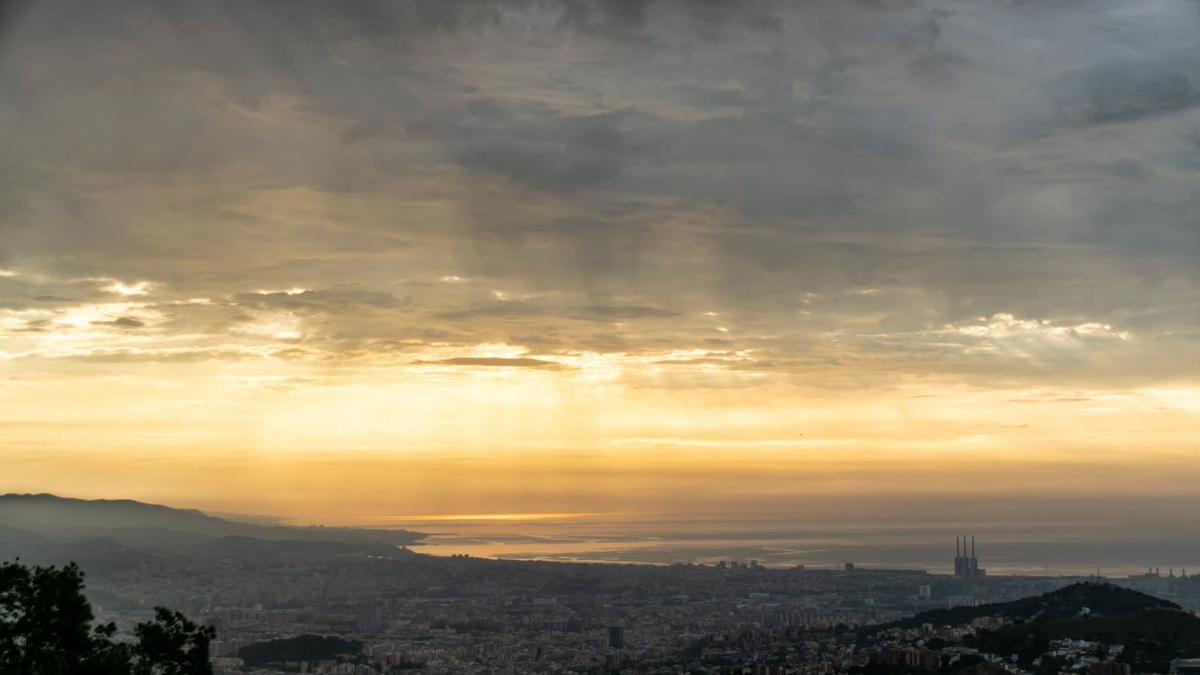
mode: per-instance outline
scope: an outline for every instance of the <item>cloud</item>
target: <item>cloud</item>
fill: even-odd
[[[512,358],[488,357],[456,357],[430,361],[417,361],[418,364],[476,367],[517,368],[542,369],[549,369],[554,370],[568,368],[563,364],[553,361],[526,357]]]
[[[635,140],[629,132],[635,125],[652,123],[649,116],[629,110],[580,115],[567,115],[546,105],[528,104],[518,107],[491,99],[471,99],[454,108],[440,110],[406,127],[410,135],[444,142],[453,160],[467,169],[494,173],[533,187],[562,191],[605,184],[620,174],[628,162],[653,151],[652,147]]]
[[[988,318],[979,318],[978,322],[948,326],[947,331],[966,336],[993,339],[1022,338],[1028,337],[1052,339],[1068,339],[1098,337],[1126,341],[1132,339],[1130,332],[1115,330],[1111,325],[1094,322],[1087,322],[1071,325],[1062,325],[1043,319],[1019,319],[1008,313],[997,313]]]
[[[298,289],[291,291],[267,291],[237,294],[233,301],[239,306],[251,308],[279,309],[332,312],[347,312],[362,307],[380,309],[402,309],[411,305],[411,299],[399,298],[386,291],[371,290],[353,286],[343,286],[320,290]]]
[[[515,301],[505,301],[439,313],[439,318],[455,320],[478,318],[532,317],[546,315],[547,308],[531,303]]]
[[[0,48],[0,96],[10,103],[0,124],[0,270],[0,307],[17,312],[0,348],[6,353],[49,354],[50,337],[72,341],[71,349],[270,351],[285,365],[432,362],[488,342],[520,345],[535,353],[641,356],[691,350],[753,350],[756,357],[724,365],[812,382],[857,369],[860,387],[919,372],[952,373],[963,380],[991,377],[990,362],[1091,364],[1100,378],[1125,368],[1155,378],[1169,359],[1188,364],[1198,341],[1190,312],[1200,287],[1194,193],[1197,101],[1193,3],[1155,0],[1131,11],[1125,3],[861,2],[506,1],[450,3],[427,0],[318,4],[217,2],[170,8],[129,0],[93,7],[69,0],[46,0],[11,14]],[[1026,367],[1021,377],[1053,377]]]
[[[572,311],[573,315],[605,320],[620,319],[665,318],[678,316],[678,312],[668,309],[630,305],[613,306],[593,305],[576,308]]]
[[[123,316],[112,320],[106,321],[93,321],[92,325],[107,325],[119,328],[140,328],[146,325],[143,321],[131,317]]]
[[[337,455],[355,466],[391,455],[418,469],[447,454],[529,458],[540,472],[420,475],[364,509],[396,514],[386,499],[410,499],[422,510],[545,495],[549,510],[562,505],[561,466],[620,464],[631,499],[646,491],[670,507],[680,493],[710,495],[734,462],[801,479],[827,460],[842,465],[829,492],[890,490],[895,466],[861,478],[882,457],[902,457],[913,476],[947,476],[963,453],[988,471],[1005,462],[1018,493],[1063,488],[1036,467],[1113,459],[1112,479],[1087,485],[1092,492],[1195,491],[1191,474],[1131,487],[1127,467],[1185,464],[1200,380],[1200,192],[1200,122],[1195,41],[1200,8],[1193,0],[998,2],[994,0],[470,0],[255,1],[42,0],[0,4],[0,419],[10,457],[38,456],[47,471],[18,479],[62,481],[63,453],[92,447],[104,461],[79,470],[81,491],[118,485],[131,457],[245,457],[287,458],[294,471],[179,472],[204,500],[230,491],[229,479],[281,475],[277,495],[307,475],[349,495],[362,480],[302,468],[312,457]],[[660,477],[711,455],[710,481],[662,491]],[[613,484],[580,474],[600,511],[613,507]],[[769,488],[791,499],[806,488],[792,479]],[[421,493],[422,486],[454,483],[461,494]],[[797,471],[779,471],[779,459],[794,445]]]
[[[147,281],[139,281],[131,284],[127,284],[118,280],[111,280],[111,283],[103,287],[102,290],[111,293],[122,296],[143,296],[148,294],[153,285]]]
[[[1189,110],[1200,105],[1200,59],[1193,50],[1152,58],[1139,58],[1095,64],[1061,76],[1051,85],[1058,102],[1062,123],[1071,126],[1087,126],[1131,122]]]
[[[125,364],[154,363],[183,364],[209,362],[233,362],[262,359],[262,355],[254,351],[236,348],[193,349],[189,348],[159,349],[100,348],[83,352],[51,355],[52,359],[92,363],[121,363]]]
[[[590,305],[567,307],[519,301],[501,301],[494,303],[441,313],[440,318],[455,320],[486,318],[527,318],[551,316],[566,319],[597,321],[632,320],[654,318],[666,318],[677,316],[677,312],[669,309],[632,305]]]

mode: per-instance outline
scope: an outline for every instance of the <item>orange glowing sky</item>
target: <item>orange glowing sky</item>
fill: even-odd
[[[0,14],[0,490],[135,499],[316,522],[366,522],[395,513],[414,520],[653,512],[787,512],[806,500],[981,494],[1002,498],[1198,496],[1200,413],[1200,79],[1194,42],[1200,9],[1188,1],[1090,3],[638,2],[324,3],[299,13],[287,2],[215,2],[171,8],[127,0],[98,5],[42,0]]]

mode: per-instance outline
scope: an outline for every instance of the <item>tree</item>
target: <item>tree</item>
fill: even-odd
[[[135,629],[137,643],[130,645],[115,641],[116,626],[112,623],[93,626],[94,614],[83,592],[85,575],[74,563],[61,567],[26,566],[18,562],[0,564],[0,672],[15,675],[212,675],[208,655],[210,642],[216,636],[213,627],[196,625],[178,612],[156,607],[155,621],[139,624]]]
[[[199,626],[188,619],[181,613],[157,607],[155,621],[139,624],[135,630],[139,642],[134,649],[136,664],[134,671],[137,675],[207,675],[212,672],[208,656],[210,642],[215,636],[215,630],[210,626]]]

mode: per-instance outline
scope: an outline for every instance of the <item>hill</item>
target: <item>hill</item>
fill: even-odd
[[[89,500],[66,498],[48,494],[0,494],[0,559],[20,558],[39,564],[59,564],[76,560],[88,573],[108,573],[160,559],[201,556],[228,557],[249,557],[269,554],[344,555],[399,555],[397,547],[419,541],[424,535],[407,531],[328,527],[294,527],[241,522],[215,517],[196,510],[174,508],[129,500]]]
[[[900,627],[911,628],[928,623],[936,626],[969,624],[974,619],[987,616],[1004,618],[1014,622],[1046,621],[1078,616],[1086,609],[1091,615],[1113,615],[1155,609],[1181,610],[1179,605],[1146,594],[1104,583],[1085,583],[1073,584],[1051,592],[1014,601],[927,611],[894,623],[882,625],[876,628]]]
[[[994,631],[980,631],[972,645],[991,653],[1018,654],[1020,663],[1029,666],[1038,655],[1046,651],[1051,640],[1070,639],[1124,645],[1125,650],[1116,660],[1130,664],[1134,673],[1168,672],[1171,659],[1200,655],[1200,618],[1178,609],[1154,608],[1130,612],[1098,616],[1090,615],[1009,625]]]
[[[915,628],[927,623],[936,626],[964,626],[979,618],[994,617],[1011,622],[995,630],[980,630],[965,643],[983,652],[1005,656],[1017,654],[1019,664],[1028,670],[1038,671],[1035,659],[1049,650],[1051,641],[1067,639],[1081,640],[1125,647],[1116,660],[1131,664],[1133,672],[1166,672],[1172,659],[1200,655],[1200,619],[1174,603],[1109,583],[1075,583],[1049,593],[1008,602],[929,611],[895,623],[874,627],[868,634],[891,628]]]
[[[27,563],[46,565],[73,561],[94,574],[103,574],[150,562],[155,559],[154,555],[122,544],[104,537],[86,537],[81,539],[63,541],[55,540],[26,529],[0,524],[0,560],[11,560],[19,558]]]

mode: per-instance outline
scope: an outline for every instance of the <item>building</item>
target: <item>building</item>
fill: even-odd
[[[987,570],[979,568],[975,550],[974,536],[970,536],[970,544],[968,549],[967,536],[956,537],[956,555],[954,561],[954,576],[961,578],[976,578],[985,576]]]
[[[382,607],[377,604],[367,604],[357,608],[355,618],[355,628],[357,632],[364,633],[377,633],[382,631],[386,626]]]
[[[1101,661],[1089,665],[1088,670],[1088,675],[1131,675],[1131,665],[1127,663],[1120,663],[1112,661]]]
[[[1173,675],[1200,675],[1200,658],[1188,658],[1184,659],[1177,659],[1172,661],[1170,667],[1170,673]]]
[[[623,649],[625,645],[625,640],[624,629],[619,626],[610,626],[608,629],[608,639],[609,647],[613,649]]]

